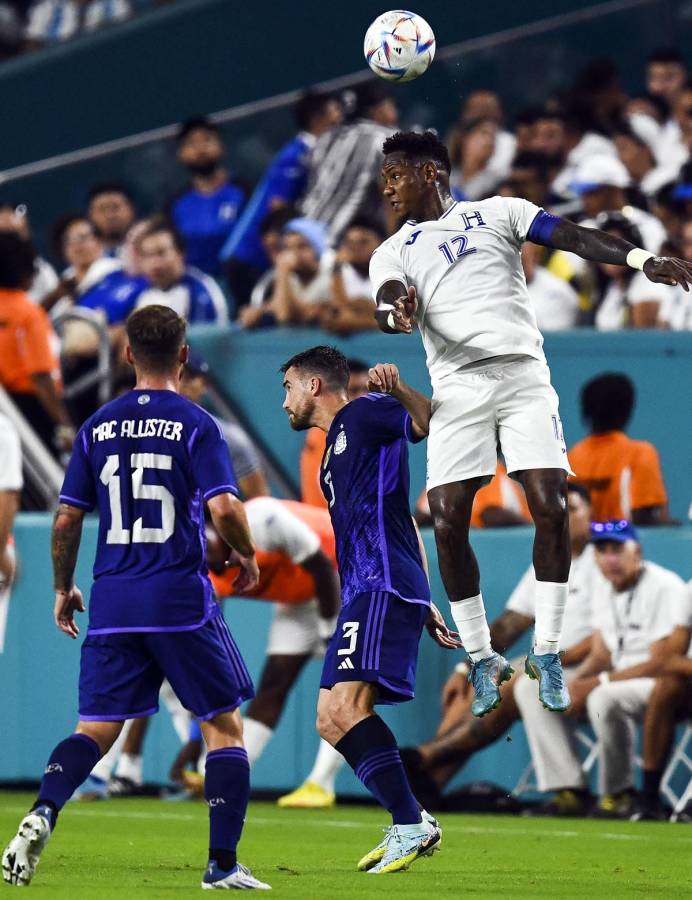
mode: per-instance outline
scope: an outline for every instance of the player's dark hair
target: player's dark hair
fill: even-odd
[[[168,234],[172,237],[175,247],[180,253],[184,254],[186,249],[185,243],[181,234],[169,219],[164,216],[159,216],[152,219],[144,230],[138,234],[135,242],[137,246],[141,246],[142,242],[147,238],[159,234]]]
[[[576,494],[583,499],[586,504],[591,505],[591,497],[589,489],[584,484],[577,481],[568,481],[567,486],[567,492]]]
[[[149,305],[135,311],[130,314],[126,322],[127,337],[134,357],[138,367],[148,372],[164,375],[174,369],[178,361],[180,349],[185,344],[186,334],[186,321],[169,307],[161,305]]]
[[[432,160],[443,170],[450,174],[451,170],[450,156],[447,148],[433,131],[428,130],[422,133],[410,131],[406,132],[397,132],[385,140],[382,148],[385,155],[396,153],[401,155],[408,159],[421,161]]]
[[[176,141],[178,146],[185,141],[189,134],[196,130],[203,130],[214,134],[222,140],[223,138],[220,127],[205,116],[196,116],[185,121],[181,124],[176,136]]]
[[[635,388],[631,379],[624,373],[602,373],[589,381],[582,388],[580,397],[582,417],[589,425],[593,433],[601,433],[614,430],[623,430],[631,417],[635,401]]]
[[[96,198],[105,194],[118,194],[123,196],[133,208],[135,205],[134,198],[129,188],[121,182],[113,180],[111,181],[102,181],[92,186],[88,193],[87,198],[89,205]]]
[[[350,375],[355,375],[367,373],[370,368],[369,364],[362,360],[357,358],[348,358],[347,363]]]
[[[347,359],[343,353],[334,347],[321,345],[309,349],[295,355],[280,367],[280,371],[285,374],[290,368],[294,368],[306,374],[315,375],[322,379],[332,391],[347,391],[350,373]]]
[[[0,289],[27,289],[34,275],[34,269],[35,251],[30,241],[24,239],[14,232],[0,232]]]
[[[380,240],[384,240],[387,236],[386,232],[381,223],[374,219],[367,216],[359,216],[352,219],[342,233],[344,234],[351,229],[361,229],[370,231],[377,235]]]
[[[302,94],[293,107],[293,112],[294,118],[299,129],[307,131],[314,119],[322,114],[327,104],[336,99],[333,94],[308,90]]]
[[[663,47],[655,49],[647,58],[647,65],[659,63],[662,64],[677,64],[686,69],[686,60],[680,51],[673,47]]]

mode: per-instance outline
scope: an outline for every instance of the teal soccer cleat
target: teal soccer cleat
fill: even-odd
[[[382,861],[389,843],[392,826],[383,829],[386,835],[379,844],[361,858],[357,865],[358,871],[369,871]],[[437,819],[430,814],[426,810],[422,810],[422,816],[423,822],[429,826],[431,830],[435,829],[440,834],[435,849],[439,851],[441,844],[442,830]]]
[[[539,681],[539,698],[545,708],[549,710],[558,712],[565,711],[570,706],[571,700],[568,689],[564,681],[561,660],[559,654],[555,653],[542,654],[538,655],[531,651],[526,658],[525,671],[529,678]]]
[[[471,709],[473,716],[482,717],[497,707],[501,701],[499,686],[509,680],[514,671],[506,659],[498,653],[494,653],[493,655],[477,662],[472,662],[468,678],[474,689],[475,695]]]
[[[438,828],[430,825],[426,822],[426,830],[412,834],[407,833],[406,827],[394,825],[389,829],[383,856],[380,862],[368,869],[368,874],[384,874],[407,870],[416,859],[426,856],[431,856],[440,849],[441,841],[441,833]]]

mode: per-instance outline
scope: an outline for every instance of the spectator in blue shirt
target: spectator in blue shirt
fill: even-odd
[[[191,324],[206,323],[225,324],[228,320],[228,312],[225,297],[214,279],[198,269],[185,263],[185,245],[181,237],[173,227],[164,220],[154,220],[136,239],[139,263],[144,280],[143,286],[136,299],[136,307],[154,304],[162,304],[173,309]]]
[[[104,256],[120,258],[127,233],[134,223],[136,216],[136,209],[133,197],[127,187],[118,181],[96,183],[91,189],[88,196],[88,216],[104,247]]]
[[[195,118],[182,125],[178,135],[178,160],[189,171],[191,178],[190,186],[171,201],[170,208],[171,218],[185,241],[187,262],[211,275],[220,275],[219,253],[234,226],[245,200],[244,191],[232,181],[224,164],[225,148],[220,129],[207,118]]]
[[[330,128],[340,123],[342,116],[341,103],[332,95],[307,91],[296,103],[293,110],[299,133],[279,151],[252,195],[221,251],[229,286],[237,304],[241,306],[249,302],[252,290],[259,278],[272,265],[262,244],[260,227],[267,214],[280,207],[295,204],[306,190],[311,151],[318,137]]]

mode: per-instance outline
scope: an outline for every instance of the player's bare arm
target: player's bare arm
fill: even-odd
[[[19,492],[12,490],[0,491],[0,586],[10,583],[13,579],[15,574],[15,564],[12,556],[8,551],[8,541],[10,536],[15,515],[19,507]]]
[[[222,493],[211,498],[207,503],[216,530],[227,545],[238,553],[241,571],[234,583],[234,588],[238,593],[250,590],[257,585],[259,578],[259,570],[255,555],[255,548],[244,507],[241,501],[229,493]]]
[[[418,437],[426,437],[429,432],[429,425],[432,412],[430,399],[414,389],[401,380],[398,369],[393,363],[378,363],[368,371],[369,381],[368,386],[370,390],[389,394],[399,401],[405,408],[411,417],[413,432]]]
[[[407,287],[401,282],[393,280],[384,283],[377,292],[377,308],[375,312],[375,317],[380,328],[383,332],[391,334],[403,333],[410,334],[413,329],[414,319],[417,308],[417,295],[414,287]]]
[[[340,604],[340,583],[337,573],[325,553],[320,549],[302,563],[302,567],[312,575],[315,583],[315,589],[320,619],[331,621],[337,615]]]
[[[493,647],[502,654],[513,645],[533,624],[533,619],[512,610],[505,610],[490,624],[490,632]]]
[[[650,281],[672,285],[681,285],[687,292],[692,282],[692,263],[672,257],[650,255],[620,237],[595,229],[580,226],[565,219],[560,219],[546,243],[553,248],[572,252],[587,260],[637,268],[641,269]]]
[[[73,638],[78,637],[79,629],[74,620],[74,613],[84,611],[85,607],[81,593],[74,583],[74,574],[81,537],[84,511],[61,502],[55,515],[53,526],[51,548],[53,565],[55,596],[54,618],[56,626],[64,633]]]

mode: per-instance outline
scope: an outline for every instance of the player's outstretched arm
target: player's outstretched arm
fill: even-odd
[[[234,588],[237,593],[249,590],[256,586],[259,580],[259,570],[255,555],[255,548],[243,503],[229,492],[215,495],[206,502],[215,528],[227,545],[238,553],[241,571],[234,583]]]
[[[60,503],[54,518],[51,545],[54,579],[55,596],[54,619],[58,628],[73,639],[79,634],[79,629],[74,621],[74,612],[85,610],[81,593],[74,583],[74,574],[81,537],[83,519],[85,514],[83,510],[65,503]]]
[[[414,318],[417,307],[417,295],[414,287],[407,288],[402,282],[393,280],[384,283],[377,292],[377,307],[375,315],[378,325],[383,332],[391,334],[403,333],[409,334],[413,331]]]
[[[681,285],[687,292],[692,282],[692,263],[672,257],[657,256],[637,247],[620,237],[595,229],[583,227],[565,219],[560,219],[548,237],[544,239],[532,235],[529,239],[557,249],[573,252],[585,259],[597,262],[626,266],[642,270],[650,281],[671,285]]]
[[[372,391],[390,394],[403,405],[411,417],[413,433],[418,437],[425,437],[429,432],[429,426],[431,415],[431,400],[401,380],[397,366],[391,363],[378,363],[369,370],[368,388]]]

